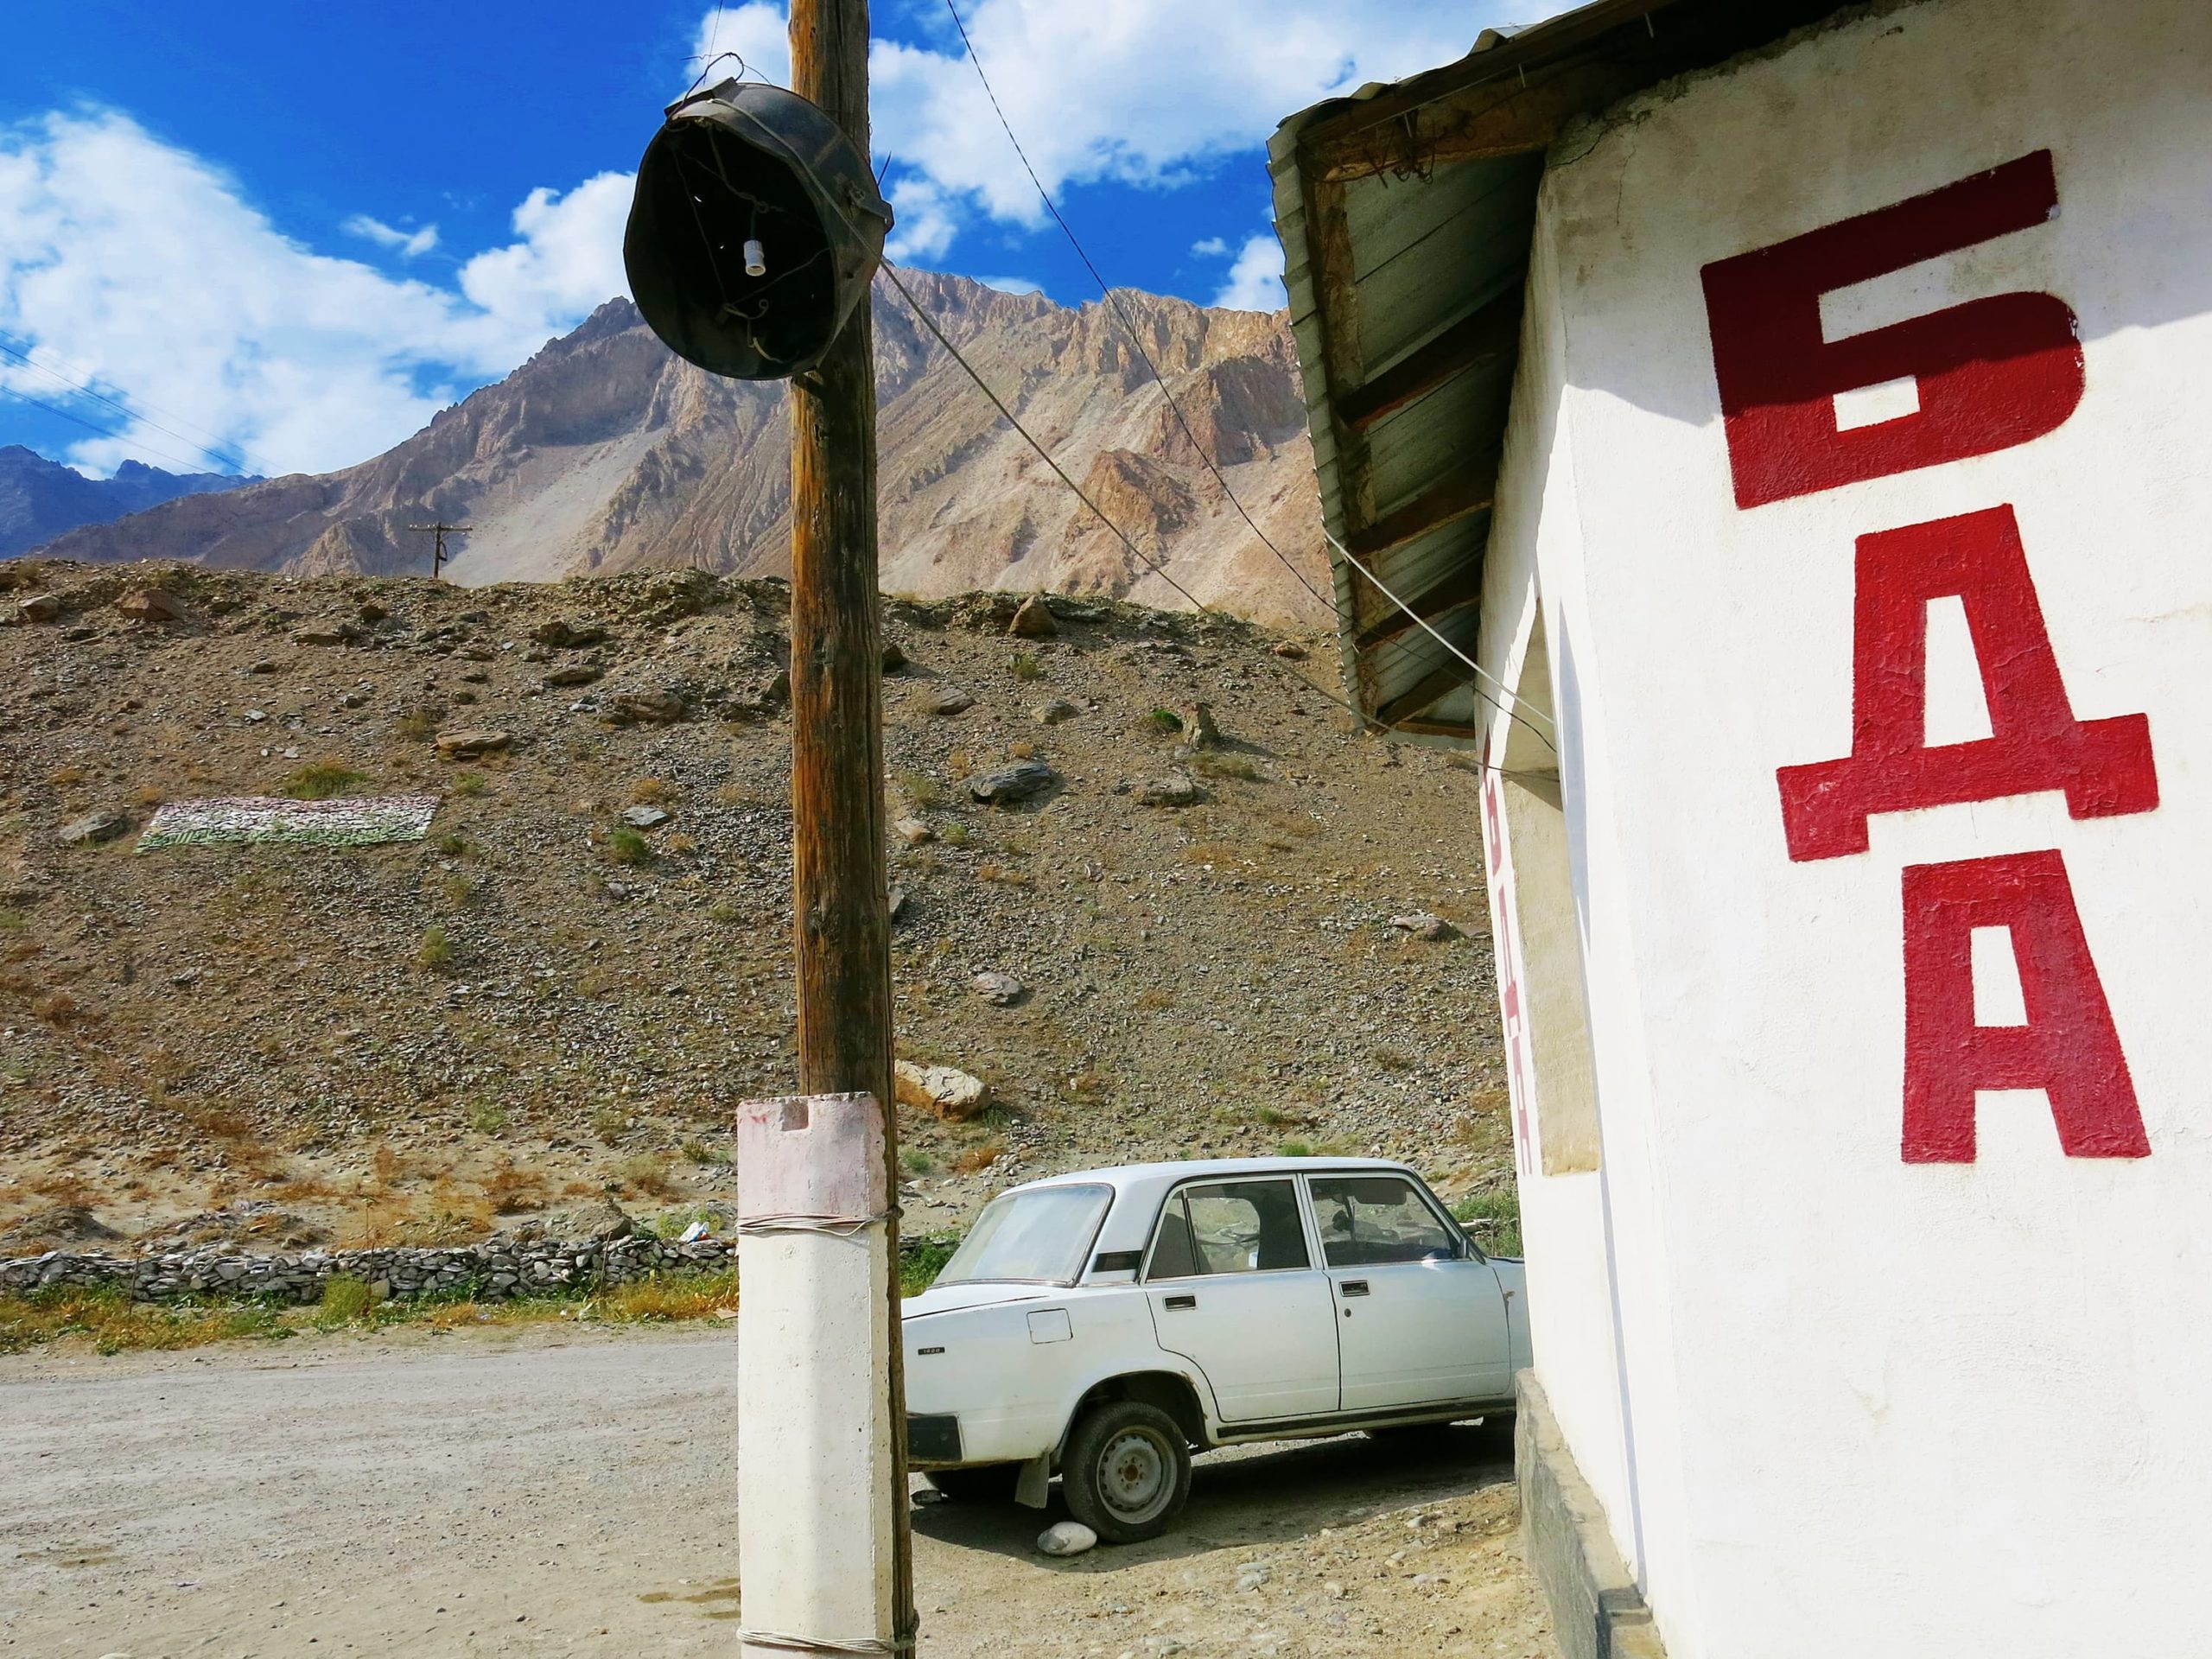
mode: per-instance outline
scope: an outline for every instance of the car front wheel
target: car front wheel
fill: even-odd
[[[1122,1401],[1102,1405],[1082,1418],[1071,1436],[1063,1464],[1065,1497],[1071,1513],[1107,1542],[1132,1543],[1156,1537],[1168,1528],[1187,1500],[1192,1468],[1188,1446],[1180,1427],[1165,1412],[1141,1402]]]

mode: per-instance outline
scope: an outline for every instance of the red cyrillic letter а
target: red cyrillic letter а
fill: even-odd
[[[2082,1158],[2133,1158],[2150,1154],[2129,1069],[2082,930],[2062,855],[2049,850],[1904,868],[1903,878],[1905,1017],[1905,1061],[1903,1157],[1906,1163],[1974,1161],[1978,1090],[2041,1090],[2047,1094],[2064,1154]],[[2018,970],[2027,1023],[2005,1027],[1977,1026],[1970,943],[1974,928],[2008,929]]]
[[[2072,311],[2053,295],[2021,291],[1983,298],[1829,343],[1822,336],[1821,295],[2041,223],[2056,212],[2053,157],[2045,149],[1904,201],[1703,267],[1702,277],[1737,504],[1745,508],[2005,448],[2050,432],[2072,413],[2084,390],[2083,357]],[[1916,381],[1918,412],[1863,427],[1839,429],[1834,395],[1905,378]]]
[[[2050,641],[2012,510],[2001,507],[1860,537],[1857,543],[1852,747],[1844,759],[1779,768],[1777,778],[1789,856],[1800,861],[1860,853],[1869,849],[1868,819],[1875,814],[2062,790],[2073,818],[2150,811],[2158,804],[2158,790],[2147,718],[2140,713],[2079,722],[2072,712]],[[1961,599],[1977,658],[1993,733],[1990,738],[1934,747],[1925,746],[1926,623],[1928,601],[1949,595]]]

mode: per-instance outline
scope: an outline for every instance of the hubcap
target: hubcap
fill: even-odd
[[[1135,1522],[1147,1519],[1166,1502],[1172,1492],[1173,1459],[1154,1435],[1133,1428],[1113,1438],[1102,1452],[1098,1465],[1100,1491],[1107,1504],[1118,1515]]]

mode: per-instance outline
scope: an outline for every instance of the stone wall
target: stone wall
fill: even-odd
[[[215,1294],[305,1303],[319,1300],[327,1282],[342,1274],[366,1281],[385,1296],[466,1292],[484,1301],[642,1279],[658,1273],[699,1274],[734,1268],[736,1242],[709,1237],[686,1243],[636,1236],[613,1241],[493,1238],[474,1245],[433,1249],[378,1249],[262,1255],[220,1245],[135,1258],[87,1252],[58,1251],[0,1262],[0,1293],[17,1293],[44,1287],[124,1287],[135,1301],[197,1294]]]

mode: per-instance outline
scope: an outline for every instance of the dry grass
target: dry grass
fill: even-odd
[[[988,1142],[964,1149],[955,1156],[952,1161],[952,1168],[957,1174],[966,1175],[977,1173],[992,1166],[1005,1154],[1006,1147],[999,1142]]]
[[[496,1168],[480,1182],[485,1199],[495,1215],[507,1215],[543,1210],[550,1200],[548,1182],[542,1172],[517,1168],[509,1161]]]
[[[664,1159],[656,1154],[640,1154],[625,1160],[618,1171],[620,1179],[631,1191],[641,1196],[664,1200],[677,1198],[681,1190]]]
[[[647,777],[636,780],[630,785],[626,794],[632,804],[648,805],[668,805],[678,799],[680,792],[672,784],[657,778]]]

